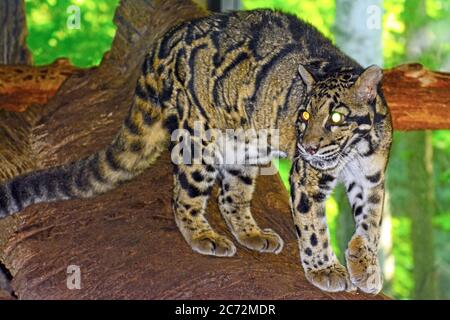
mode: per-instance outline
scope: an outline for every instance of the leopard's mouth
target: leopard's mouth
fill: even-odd
[[[313,155],[307,152],[306,151],[301,144],[298,144],[299,153],[302,159],[308,163],[313,167],[319,170],[328,170],[336,168],[339,165],[342,158],[339,151],[335,152],[332,154],[328,154],[324,156],[319,153]]]

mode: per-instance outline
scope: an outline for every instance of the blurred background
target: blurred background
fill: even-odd
[[[385,278],[384,293],[399,299],[450,299],[450,130],[430,131],[395,132],[388,172],[387,192],[380,252]],[[239,9],[273,8],[292,13],[313,24],[345,52],[365,66],[376,63],[386,68],[409,62],[419,62],[429,69],[450,72],[450,1],[446,0],[225,0],[203,1],[196,1],[215,11]],[[115,33],[115,27],[112,21],[118,0],[26,0],[26,10],[29,33],[27,41],[36,65],[49,64],[59,57],[68,57],[75,66],[87,67],[99,64],[105,52],[109,50]],[[327,203],[327,213],[335,250],[342,263],[346,245],[354,230],[351,212],[342,187],[337,189]],[[282,160],[279,164],[280,174],[286,186],[290,163]]]

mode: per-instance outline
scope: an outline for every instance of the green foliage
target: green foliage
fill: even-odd
[[[398,32],[391,32],[392,38],[396,43],[385,40],[385,49],[389,54],[386,59],[386,65],[391,66],[411,60],[422,63],[426,67],[432,69],[450,70],[450,58],[448,29],[450,25],[450,2],[442,0],[429,0],[425,2],[426,10],[420,7],[421,1],[415,0],[408,0],[408,6],[405,6],[405,0],[392,1],[386,1],[384,5],[396,10],[396,18],[390,18],[396,21],[399,27]],[[450,239],[449,234],[442,231],[449,231],[450,217],[450,130],[433,131],[433,178],[435,202],[435,211],[433,221],[435,228],[433,233],[434,241],[438,280],[441,298],[448,297],[450,293],[445,291],[449,287],[450,279],[449,269],[450,253],[449,246],[443,244]],[[404,165],[408,160],[408,152],[415,152],[395,143],[395,141],[408,139],[408,133],[397,133],[394,139],[394,144],[391,157],[389,187],[395,193],[391,204],[396,215],[406,220],[407,214],[404,210],[404,205],[408,200],[408,186],[411,181],[402,181]],[[407,253],[404,249],[410,236],[405,238],[405,231],[401,224],[399,229],[393,228],[394,254],[397,260],[393,290],[393,295],[401,297],[410,297],[406,291],[412,292],[411,278],[406,276],[412,273],[409,263],[404,258]],[[397,47],[402,50],[391,50]]]
[[[393,241],[394,245],[392,249],[392,253],[395,258],[395,269],[394,278],[391,285],[392,287],[392,291],[387,293],[396,298],[403,299],[411,298],[414,287],[412,270],[413,270],[412,248],[411,237],[411,221],[407,217],[401,216],[394,216],[392,219],[392,223]]]
[[[436,216],[433,220],[433,222],[435,226],[443,231],[448,232],[450,232],[450,211],[443,214]]]
[[[283,159],[278,160],[280,161],[275,161],[274,163],[276,167],[279,172],[280,176],[284,186],[285,186],[288,191],[290,191],[289,178],[289,174],[291,166],[291,162],[289,160]]]
[[[432,142],[434,150],[434,156],[433,169],[436,200],[436,216],[435,225],[442,230],[449,230],[444,226],[450,224],[450,130],[441,130],[433,132],[433,140]]]
[[[417,1],[417,5],[411,7],[423,13],[423,17],[417,20],[417,13],[412,10],[405,10],[405,5],[406,1],[411,2],[417,0],[384,0],[385,13],[383,27],[383,41],[384,49],[385,67],[389,68],[399,64],[404,63],[412,57],[414,61],[419,62],[431,69],[441,69],[450,70],[450,36],[448,32],[450,21],[450,2],[446,0],[429,0],[425,1],[426,7],[426,15],[420,7],[420,1]],[[413,26],[418,28],[414,35],[409,35],[407,31],[407,26]],[[412,36],[413,40],[407,49],[407,42],[410,42]]]
[[[435,247],[438,248],[437,252],[442,254],[437,254],[437,258],[434,264],[436,268],[437,281],[439,285],[439,298],[441,299],[450,300],[450,253],[450,230],[448,227],[450,219],[450,214],[447,214],[445,218],[441,216],[442,218],[442,222],[447,226],[447,230],[443,230],[441,225],[434,231],[434,235]]]
[[[99,64],[105,51],[109,50],[113,38],[115,34],[115,27],[112,21],[113,15],[119,0],[26,0],[27,21],[29,32],[28,45],[32,52],[35,64],[39,65],[52,63],[58,57],[68,57],[75,66],[86,67]],[[70,29],[67,24],[72,13],[67,9],[72,5],[79,6],[81,15],[80,29]]]

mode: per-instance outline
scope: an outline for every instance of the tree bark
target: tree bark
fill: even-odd
[[[25,9],[25,5],[24,0],[2,0],[0,3],[0,33],[1,31],[0,40],[0,64],[32,64],[32,57],[27,47],[26,42],[27,31]]]
[[[450,129],[450,96],[450,73],[434,72],[428,70],[418,63],[412,63],[399,66],[390,70],[386,70],[383,82],[384,93],[392,115],[394,129],[406,131],[413,130],[425,130]]]
[[[62,84],[70,75],[78,73],[80,69],[71,66],[68,60],[64,59],[59,59],[49,66],[36,67],[21,65],[10,65],[0,66],[0,108],[11,111],[22,112],[32,105],[44,105],[48,102],[50,98],[54,96]]]

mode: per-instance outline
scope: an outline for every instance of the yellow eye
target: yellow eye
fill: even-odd
[[[310,115],[309,112],[305,111],[304,110],[301,114],[301,118],[305,121],[308,121],[310,119]]]
[[[336,112],[332,112],[331,117],[331,122],[334,124],[339,124],[343,122],[344,118],[344,116],[340,113]]]

